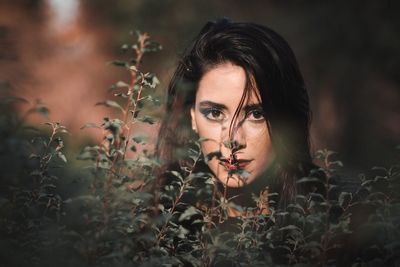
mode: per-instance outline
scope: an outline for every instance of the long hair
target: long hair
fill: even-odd
[[[266,119],[267,126],[276,156],[276,179],[279,184],[281,198],[288,200],[293,199],[297,192],[296,180],[306,174],[312,165],[310,150],[309,130],[311,117],[308,94],[294,54],[286,41],[274,31],[264,26],[253,23],[232,22],[226,18],[206,23],[192,43],[185,51],[169,84],[165,118],[162,122],[156,149],[157,156],[168,165],[178,160],[182,152],[195,137],[191,129],[190,114],[190,108],[194,105],[196,92],[201,79],[206,72],[221,63],[230,62],[243,68],[246,74],[247,84],[242,97],[241,105],[243,105],[243,100],[251,91],[258,89]],[[241,109],[240,105],[235,114]]]

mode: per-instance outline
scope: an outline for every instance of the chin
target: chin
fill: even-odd
[[[217,179],[224,185],[231,188],[239,188],[244,186],[247,185],[253,181],[255,177],[253,173],[252,174],[253,170],[247,170],[250,174],[248,177],[244,178],[236,174],[233,174],[228,180],[228,171],[218,163],[213,161],[211,165],[210,161],[208,166]]]
[[[235,174],[228,179],[227,178],[227,172],[223,179],[218,178],[218,179],[220,182],[228,187],[233,188],[239,188],[249,184],[253,179],[251,178],[253,177],[242,178]]]

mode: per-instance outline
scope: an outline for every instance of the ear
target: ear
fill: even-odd
[[[195,118],[195,110],[193,106],[190,110],[191,118],[192,129],[197,133],[198,133],[197,128],[197,124]]]

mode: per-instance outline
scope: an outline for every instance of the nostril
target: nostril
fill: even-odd
[[[246,147],[246,144],[244,143],[238,142],[237,140],[233,140],[231,139],[223,142],[223,145],[234,153]]]

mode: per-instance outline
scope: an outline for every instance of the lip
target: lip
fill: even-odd
[[[253,160],[243,159],[237,159],[233,164],[229,159],[223,158],[220,159],[222,165],[226,167],[225,168],[229,170],[234,170],[243,169]]]

